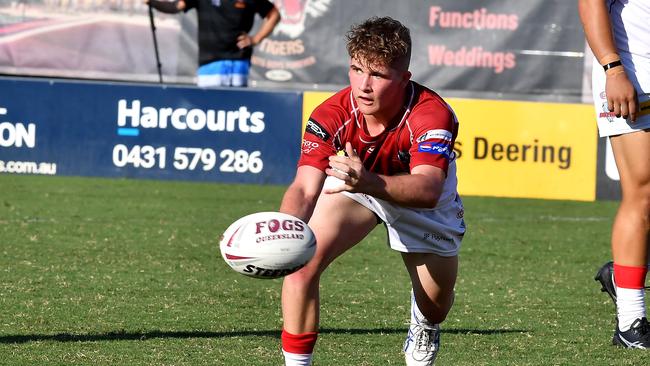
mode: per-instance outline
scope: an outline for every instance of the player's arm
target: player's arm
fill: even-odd
[[[239,48],[243,48],[257,45],[268,36],[279,22],[281,18],[280,13],[276,7],[274,6],[268,13],[265,17],[259,29],[255,35],[251,36],[245,33],[240,35],[237,40],[237,45]]]
[[[439,200],[446,177],[446,173],[440,168],[428,165],[419,165],[412,169],[411,174],[392,176],[378,175],[383,184],[376,186],[370,186],[368,190],[374,189],[374,192],[367,192],[372,196],[397,203],[403,206],[425,208],[434,208]]]
[[[164,1],[166,0],[145,0],[145,4],[149,4],[155,9],[164,13],[174,14],[186,10],[186,4],[184,0]]]
[[[601,66],[607,65],[620,60],[614,40],[608,11],[604,0],[579,0],[579,12],[587,41],[594,55]],[[620,65],[609,68],[606,72],[606,93],[609,110],[619,116],[625,118],[629,117],[632,121],[636,120],[638,108],[638,102],[635,89],[625,74],[624,66]]]
[[[311,216],[322,187],[326,174],[319,169],[308,165],[303,165],[298,167],[295,179],[286,191],[283,197],[280,208],[280,212],[286,213],[298,217],[307,223]]]
[[[333,189],[327,189],[324,193],[334,193],[345,191],[363,193],[407,207],[428,208],[435,207],[440,197],[446,176],[445,172],[440,168],[429,165],[417,165],[412,169],[410,174],[391,176],[377,174],[366,170],[350,143],[346,143],[346,150],[347,156],[330,156],[330,168],[326,170],[327,174],[343,180],[345,184]]]

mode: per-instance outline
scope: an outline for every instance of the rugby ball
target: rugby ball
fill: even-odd
[[[259,212],[242,217],[230,225],[224,233],[220,241],[220,249],[222,257],[232,269],[241,274],[256,278],[269,279],[283,277],[300,269],[313,257],[316,247],[316,240],[312,231],[304,221],[291,215],[277,212]]]

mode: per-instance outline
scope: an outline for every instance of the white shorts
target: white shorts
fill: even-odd
[[[592,88],[594,105],[596,110],[596,114],[599,133],[601,137],[618,135],[630,133],[646,129],[650,129],[650,59],[642,57],[621,53],[621,59],[625,66],[628,77],[635,87],[638,95],[640,106],[640,110],[636,122],[633,123],[623,118],[617,118],[613,113],[608,111],[607,101],[605,91],[605,73],[603,69],[595,59],[592,70]],[[633,75],[629,70],[637,70]]]
[[[442,207],[437,207],[433,209],[419,209],[402,207],[387,201],[375,198],[366,194],[341,192],[346,196],[356,201],[373,212],[383,221],[388,233],[388,245],[393,249],[400,252],[433,253],[445,257],[452,257],[458,254],[463,236],[465,232],[464,213],[462,202],[459,196]],[[324,185],[329,186],[336,178],[328,176]]]

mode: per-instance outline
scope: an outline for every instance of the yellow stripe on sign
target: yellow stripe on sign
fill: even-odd
[[[460,122],[460,131],[457,140],[459,190],[461,194],[527,198],[561,199],[595,201],[597,145],[597,129],[592,105],[481,100],[452,99],[448,101],[454,109]]]
[[[308,92],[303,93],[303,100],[302,131],[301,138],[305,130],[306,124],[311,114],[314,109],[328,98],[334,94],[333,92]]]
[[[483,100],[457,99],[449,98],[448,102],[454,110],[460,122],[460,131],[456,143],[459,185],[460,194],[469,195],[526,198],[561,199],[595,201],[596,187],[597,129],[592,105]],[[303,99],[303,130],[312,110],[334,93],[327,92],[305,92]]]

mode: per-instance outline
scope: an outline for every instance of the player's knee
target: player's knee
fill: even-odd
[[[441,323],[446,320],[448,314],[450,309],[449,307],[434,307],[429,311],[423,312],[423,314],[431,324],[437,324]]]
[[[295,287],[308,287],[314,283],[318,283],[320,275],[320,271],[318,270],[318,266],[312,265],[311,261],[309,264],[297,271],[285,277],[284,282]]]
[[[650,220],[650,183],[638,188],[633,190],[628,188],[627,192],[624,191],[622,204],[627,210],[631,210],[639,213],[643,218],[646,221]]]
[[[418,305],[422,314],[426,317],[429,322],[436,324],[442,323],[446,319],[449,312],[451,308],[453,303],[453,299],[449,298],[450,299],[444,298],[446,299],[440,299],[437,301],[427,301],[427,303],[422,306]]]
[[[637,204],[645,222],[646,222],[646,225],[650,225],[650,183],[644,186],[641,191],[636,200],[636,204]]]

